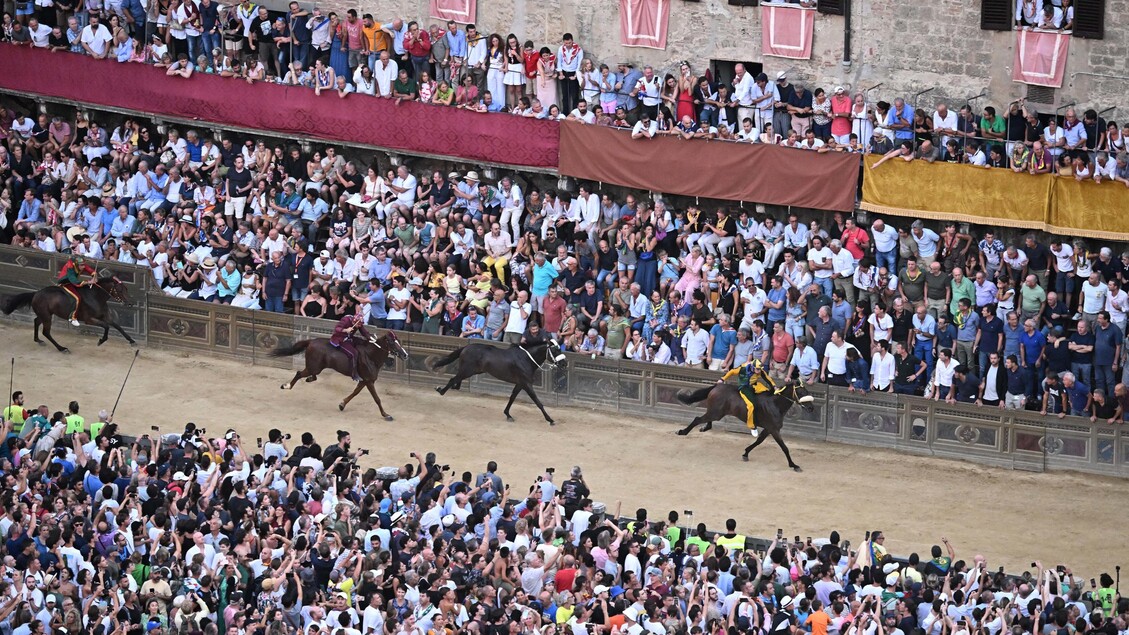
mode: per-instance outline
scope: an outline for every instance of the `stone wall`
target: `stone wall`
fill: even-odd
[[[731,6],[727,0],[672,1],[667,50],[629,48],[619,45],[618,1],[612,0],[479,0],[477,24],[480,32],[515,33],[521,40],[532,39],[537,46],[558,44],[562,33],[571,31],[596,63],[626,60],[670,70],[683,58],[693,62],[696,74],[709,59],[760,62],[770,75],[782,69],[812,85],[830,87],[841,83],[857,91],[882,82],[872,99],[912,98],[915,92],[934,86],[934,91],[921,97],[920,105],[931,108],[938,100],[958,104],[986,90],[988,94],[975,104],[1001,106],[1027,94],[1027,86],[1010,81],[1015,42],[1015,33],[980,30],[980,0],[932,0],[928,2],[890,2],[882,0],[852,0],[853,31],[849,65],[843,62],[844,17],[821,15],[816,18],[812,60],[802,61],[760,57],[760,8]],[[1081,108],[1118,106],[1105,118],[1125,120],[1129,115],[1129,0],[1107,0],[1105,40],[1073,39],[1063,88],[1056,90],[1054,101],[1036,105],[1046,111],[1075,100]],[[333,11],[353,7],[387,20],[394,16],[425,20],[428,9],[428,0],[359,0],[330,0],[323,7]],[[1074,75],[1085,71],[1118,78]]]

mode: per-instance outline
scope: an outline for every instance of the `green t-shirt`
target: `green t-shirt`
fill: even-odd
[[[1021,310],[1024,312],[1033,312],[1038,311],[1041,304],[1046,301],[1046,293],[1042,287],[1037,284],[1033,289],[1025,284],[1020,287],[1021,301]]]
[[[405,81],[400,81],[398,78],[393,85],[393,92],[402,95],[408,95],[415,97],[417,93],[416,83],[413,79],[409,78]]]
[[[982,131],[990,131],[994,133],[1006,133],[1006,124],[1003,117],[997,115],[991,123],[986,117],[982,117],[980,127]]]
[[[698,545],[701,556],[705,554],[710,545],[709,542],[697,536],[691,536],[686,539],[685,543],[687,551],[691,545]]]
[[[621,316],[609,320],[606,341],[606,345],[607,349],[618,350],[622,350],[630,329],[631,321],[625,317]]]
[[[1114,607],[1114,603],[1116,595],[1115,589],[1111,588],[1100,588],[1096,593],[1097,600],[1101,605],[1105,614],[1109,614]]]

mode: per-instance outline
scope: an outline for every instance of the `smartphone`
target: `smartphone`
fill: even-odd
[[[1033,568],[1038,568],[1037,564],[1034,562],[1032,562],[1030,566]]]
[[[869,530],[865,532],[865,536],[864,541],[869,541],[871,536],[871,532]]]
[[[263,438],[259,437],[257,438],[256,439],[257,447],[262,448],[263,446],[262,439]]]
[[[151,430],[154,431],[159,432],[160,430],[160,426],[154,425],[152,427],[151,425]]]
[[[777,529],[777,533],[776,535],[778,540],[783,538],[783,530],[780,528]]]
[[[1092,588],[1096,588],[1096,579],[1091,577],[1090,582]]]
[[[687,516],[693,516],[693,511],[691,510],[684,510],[683,514]]]
[[[809,537],[806,537],[806,546],[811,546],[812,544],[812,539],[809,535]]]
[[[1065,566],[1060,564],[1061,565],[1056,565],[1056,572],[1061,575],[1065,572]]]
[[[849,540],[845,540],[844,542],[843,540],[843,549],[849,550],[849,548],[851,544]]]
[[[794,536],[794,543],[798,545],[799,544],[801,544],[800,537],[801,536],[798,535]]]

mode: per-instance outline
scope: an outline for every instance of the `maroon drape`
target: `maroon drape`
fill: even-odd
[[[854,154],[832,153],[823,154],[778,146],[721,141],[687,140],[670,136],[634,140],[627,131],[563,121],[560,136],[560,173],[579,178],[672,194],[840,211],[853,211],[860,157]]]
[[[312,90],[265,83],[248,84],[243,81],[199,73],[188,79],[165,76],[163,70],[140,64],[101,60],[68,53],[58,53],[0,44],[0,87],[85,103],[305,137],[312,137],[346,143],[360,143],[387,149],[538,168],[557,168],[559,148],[558,122],[515,117],[504,114],[486,114],[415,103],[395,105],[393,101],[354,94],[342,100],[335,92],[315,96]]]

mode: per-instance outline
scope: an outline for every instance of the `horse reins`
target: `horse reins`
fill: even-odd
[[[544,371],[548,369],[554,369],[558,366],[555,360],[555,357],[550,355],[548,351],[550,344],[546,342],[544,345],[546,349],[544,363],[538,364],[529,351],[525,347],[518,345],[518,348],[527,355],[530,360],[539,370]]]

